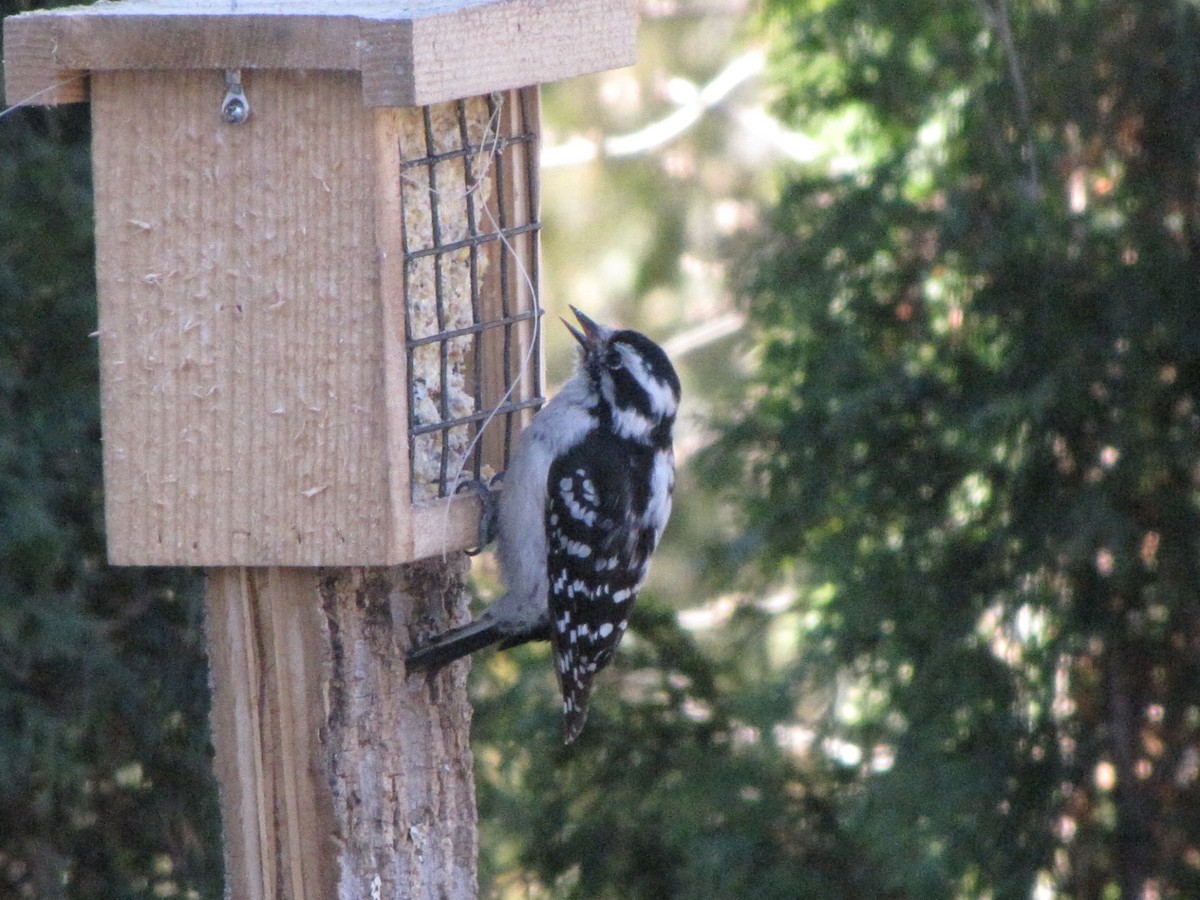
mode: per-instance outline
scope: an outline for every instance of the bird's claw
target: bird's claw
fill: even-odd
[[[493,477],[489,484],[480,479],[472,479],[461,483],[456,490],[456,494],[467,488],[474,493],[481,502],[482,509],[478,527],[477,546],[465,551],[468,555],[473,556],[481,552],[496,538],[499,508],[498,499],[492,488],[502,481],[503,473]]]

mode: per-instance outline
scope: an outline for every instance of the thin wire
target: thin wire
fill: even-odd
[[[498,154],[495,158],[497,208],[499,220],[496,230],[503,232],[508,224],[507,220],[508,204],[505,197],[505,183],[504,158]],[[500,261],[500,293],[502,314],[507,317],[511,312],[511,296],[508,260],[507,255],[502,255]],[[510,328],[506,328],[503,334],[502,365],[504,376],[504,381],[507,387],[512,373],[512,332]],[[504,425],[504,443],[506,448],[511,446],[513,426],[512,418],[507,416]],[[498,121],[502,102],[497,102],[495,95],[489,95],[488,103]]]
[[[14,103],[0,112],[0,120],[20,108],[35,105],[34,101],[43,95],[85,78],[85,74],[81,74],[60,80]]]

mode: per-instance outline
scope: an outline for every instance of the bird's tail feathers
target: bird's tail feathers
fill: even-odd
[[[406,670],[408,674],[424,671],[434,674],[447,665],[461,658],[498,641],[505,637],[493,621],[481,617],[468,624],[455,628],[435,637],[425,644],[410,651],[406,658]]]
[[[573,689],[564,691],[563,713],[563,736],[564,744],[571,744],[582,732],[588,716],[589,699],[591,692],[591,682],[589,678],[586,682],[576,685]]]

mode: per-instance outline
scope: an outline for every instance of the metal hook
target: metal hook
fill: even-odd
[[[222,102],[220,111],[222,119],[228,124],[237,125],[244,123],[250,115],[250,105],[242,87],[240,70],[226,70],[225,77],[227,92]]]

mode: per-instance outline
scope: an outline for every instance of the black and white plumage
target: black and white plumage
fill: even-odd
[[[563,700],[565,741],[575,740],[585,723],[593,677],[611,661],[670,513],[674,476],[672,432],[680,397],[680,382],[663,349],[639,332],[604,328],[573,308],[581,329],[567,325],[582,347],[577,372],[525,428],[504,477],[498,513],[498,557],[506,592],[473,622],[439,635],[407,656],[408,671],[434,670],[492,643],[508,648],[530,640],[550,639]]]

